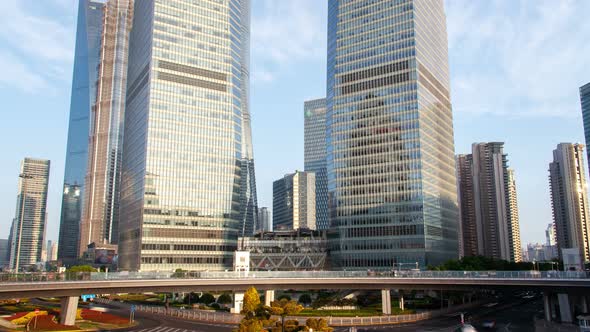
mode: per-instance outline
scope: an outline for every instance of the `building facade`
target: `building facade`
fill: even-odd
[[[271,214],[268,208],[266,207],[259,207],[258,210],[257,220],[258,220],[256,229],[257,233],[262,232],[272,232],[273,230],[272,223]]]
[[[0,239],[0,270],[1,270],[7,267],[9,263],[10,255],[9,244],[9,240],[7,239]]]
[[[583,121],[584,131],[586,146],[590,145],[590,82],[580,87],[580,95],[582,114]],[[587,160],[590,160],[590,149],[586,151],[588,156]]]
[[[291,231],[301,229],[305,229],[316,230],[316,205],[315,184],[316,180],[315,173],[295,171],[297,172],[285,175],[282,179],[277,180],[273,182],[273,231]]]
[[[91,124],[91,109],[96,102],[98,71],[100,61],[102,29],[104,16],[105,4],[103,0],[83,0],[79,2],[71,99],[63,191],[60,222],[59,239],[59,257],[66,265],[73,264],[79,257],[80,224],[82,216],[82,200],[84,196],[84,184],[87,172],[88,152],[88,141]]]
[[[116,244],[118,240],[119,198],[120,191],[124,116],[126,89],[128,41],[133,15],[133,0],[108,0],[103,5],[103,21],[99,28],[101,37],[96,85],[97,93],[95,101],[90,108],[90,129],[88,139],[88,158],[84,183],[86,188],[83,193],[82,212],[78,250],[78,257],[82,257],[89,243],[105,244],[110,243]]]
[[[239,234],[245,234],[255,219],[256,210],[249,108],[249,64],[250,2],[246,0],[211,1],[148,0],[135,2],[133,26],[129,41],[128,80],[126,101],[119,232],[119,270],[167,270],[179,268],[190,270],[223,270],[231,268]]]
[[[18,192],[15,217],[13,222],[11,238],[10,261],[10,268],[15,271],[20,271],[34,266],[41,261],[46,222],[48,184],[50,167],[50,161],[41,159],[29,158],[25,158],[21,164],[18,187]]]
[[[478,237],[475,210],[475,195],[473,189],[473,163],[472,154],[466,155],[458,155],[456,159],[458,198],[460,210],[460,256],[478,256]]]
[[[354,0],[330,0],[328,6],[327,103],[327,150],[329,221],[335,232],[331,237],[330,250],[333,262],[339,269],[389,269],[396,263],[438,264],[458,257],[458,215],[446,21],[443,0],[403,0],[391,2]]]
[[[517,197],[515,174],[514,169],[507,169],[507,173],[505,177],[505,181],[507,200],[507,210],[506,208],[508,227],[508,240],[510,256],[509,260],[513,262],[520,262],[523,260],[522,253],[522,246],[520,237],[519,216]]]
[[[584,144],[560,143],[553,152],[553,160],[549,166],[549,177],[551,188],[551,195],[554,225],[559,257],[563,258],[563,250],[575,248],[579,251],[579,257],[585,262],[590,261],[590,228],[588,208],[587,186],[584,168]]]
[[[326,155],[327,151],[326,140],[326,98],[313,100],[304,102],[304,170],[307,172],[312,172],[316,174],[316,222],[318,230],[324,230],[329,228],[328,219],[328,208],[327,165]]]

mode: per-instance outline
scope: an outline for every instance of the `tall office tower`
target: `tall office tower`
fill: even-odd
[[[513,169],[507,169],[507,173],[505,177],[505,181],[507,201],[508,208],[506,209],[508,226],[508,235],[510,258],[509,260],[515,262],[521,262],[523,258],[522,255],[522,247],[520,237],[519,216],[517,200],[515,175]]]
[[[272,224],[270,216],[270,212],[267,207],[262,207],[258,208],[258,217],[257,215],[258,221],[257,226],[256,228],[258,232],[272,232],[273,230]]]
[[[48,184],[50,165],[50,161],[41,159],[25,158],[21,164],[18,187],[18,193],[15,218],[12,229],[12,238],[10,258],[10,269],[17,271],[30,267],[41,261],[41,257],[44,238],[46,215]]]
[[[549,176],[551,188],[552,209],[559,256],[561,258],[563,249],[578,248],[581,260],[586,262],[590,260],[590,228],[587,193],[587,185],[584,170],[584,161],[583,156],[584,144],[560,143],[553,152],[553,161],[549,166]]]
[[[580,95],[582,112],[584,129],[585,138],[586,146],[590,145],[590,82],[580,87]],[[587,149],[588,160],[590,160],[590,149]]]
[[[2,269],[7,266],[8,266],[9,260],[9,240],[7,239],[0,239],[0,269]]]
[[[393,2],[357,0],[329,0],[327,72],[327,140],[329,214],[330,224],[337,232],[331,236],[330,248],[335,266],[348,269],[389,269],[396,263],[436,264],[458,257],[458,212],[457,199],[446,21],[443,0],[402,0]]]
[[[50,240],[47,243],[47,260],[48,262],[57,260],[57,252],[58,248],[57,243],[54,242]]]
[[[126,101],[119,232],[119,270],[169,270],[179,268],[190,270],[224,270],[231,267],[238,236],[247,228],[244,222],[254,223],[255,192],[248,102],[249,66],[250,2],[246,0],[230,0],[219,2],[204,0],[147,0],[135,2],[133,28],[130,34],[127,95]],[[251,176],[244,180],[244,172]]]
[[[82,216],[82,201],[84,194],[84,184],[87,171],[89,134],[91,125],[91,109],[96,104],[98,72],[100,61],[104,13],[105,7],[104,0],[81,0],[79,4],[71,99],[65,170],[60,224],[59,237],[59,258],[65,265],[71,265],[79,258],[80,223]]]
[[[460,210],[460,239],[461,244],[460,251],[462,251],[461,257],[468,256],[478,256],[478,236],[476,223],[475,206],[473,186],[473,173],[472,169],[473,165],[472,154],[467,155],[457,155],[456,159],[458,198]]]
[[[88,144],[88,156],[80,231],[80,238],[78,248],[79,258],[87,249],[88,244],[94,243],[99,244],[118,243],[119,198],[120,192],[123,134],[123,122],[124,118],[127,69],[128,39],[131,28],[133,0],[108,0],[105,4],[103,9],[104,15],[101,34],[100,55],[98,66],[99,73],[97,77],[97,94],[95,102],[91,107],[90,129]]]
[[[518,209],[516,201],[516,191],[513,171],[509,169],[507,156],[503,151],[503,142],[490,142],[488,143],[473,143],[472,148],[472,165],[474,201],[477,235],[478,254],[492,258],[518,262],[522,259],[518,221]]]
[[[286,175],[282,178],[273,182],[273,231],[281,231],[303,229],[316,230],[316,199],[315,186],[316,178],[315,173],[295,171],[295,173]]]
[[[307,172],[314,172],[316,175],[316,222],[318,230],[329,229],[328,218],[328,198],[326,154],[326,99],[317,99],[304,102],[304,170]]]
[[[545,229],[546,239],[546,245],[551,246],[556,245],[556,241],[555,230],[554,224],[548,224],[546,230]]]

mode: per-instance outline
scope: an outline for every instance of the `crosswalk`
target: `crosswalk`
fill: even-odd
[[[134,332],[207,332],[211,331],[212,326],[213,327],[217,327],[228,328],[228,325],[214,324],[209,324],[206,326],[200,326],[197,328],[187,329],[171,327],[164,326],[160,326],[154,327],[135,330],[131,331]]]

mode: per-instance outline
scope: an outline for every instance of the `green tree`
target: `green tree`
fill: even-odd
[[[214,302],[215,302],[215,297],[210,293],[204,293],[200,298],[200,302],[206,305],[208,305]]]
[[[227,293],[224,293],[220,295],[217,300],[217,303],[222,304],[228,304],[232,303],[232,297],[231,295]]]
[[[97,272],[97,270],[91,266],[89,265],[76,265],[78,266],[73,266],[66,271],[69,272],[74,273],[83,272]]]
[[[306,320],[306,327],[309,329],[313,329],[314,332],[332,332],[334,328],[330,328],[326,319],[322,318],[310,318]]]
[[[294,301],[285,299],[275,301],[271,302],[271,305],[270,309],[272,314],[276,315],[281,317],[281,321],[282,331],[285,332],[285,317],[289,315],[293,315],[297,314],[305,308]]]
[[[305,306],[307,306],[312,303],[312,299],[310,295],[306,293],[304,294],[303,294],[299,297],[298,302],[304,305]]]
[[[291,296],[290,296],[287,294],[283,294],[281,295],[276,299],[278,300],[287,299],[285,300],[290,300],[292,299]]]
[[[241,321],[236,332],[258,332],[265,331],[264,326],[269,324],[270,316],[270,308],[262,305],[260,299],[258,292],[254,287],[250,287],[244,294],[243,304],[241,312],[244,317]]]

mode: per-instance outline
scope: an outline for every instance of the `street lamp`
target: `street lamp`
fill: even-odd
[[[21,205],[20,218],[19,222],[18,235],[17,239],[15,263],[14,268],[15,272],[18,272],[20,267],[20,253],[22,234],[22,230],[24,222],[24,215],[26,199],[27,185],[27,179],[35,178],[33,176],[25,173],[22,173],[18,175],[22,179]]]

